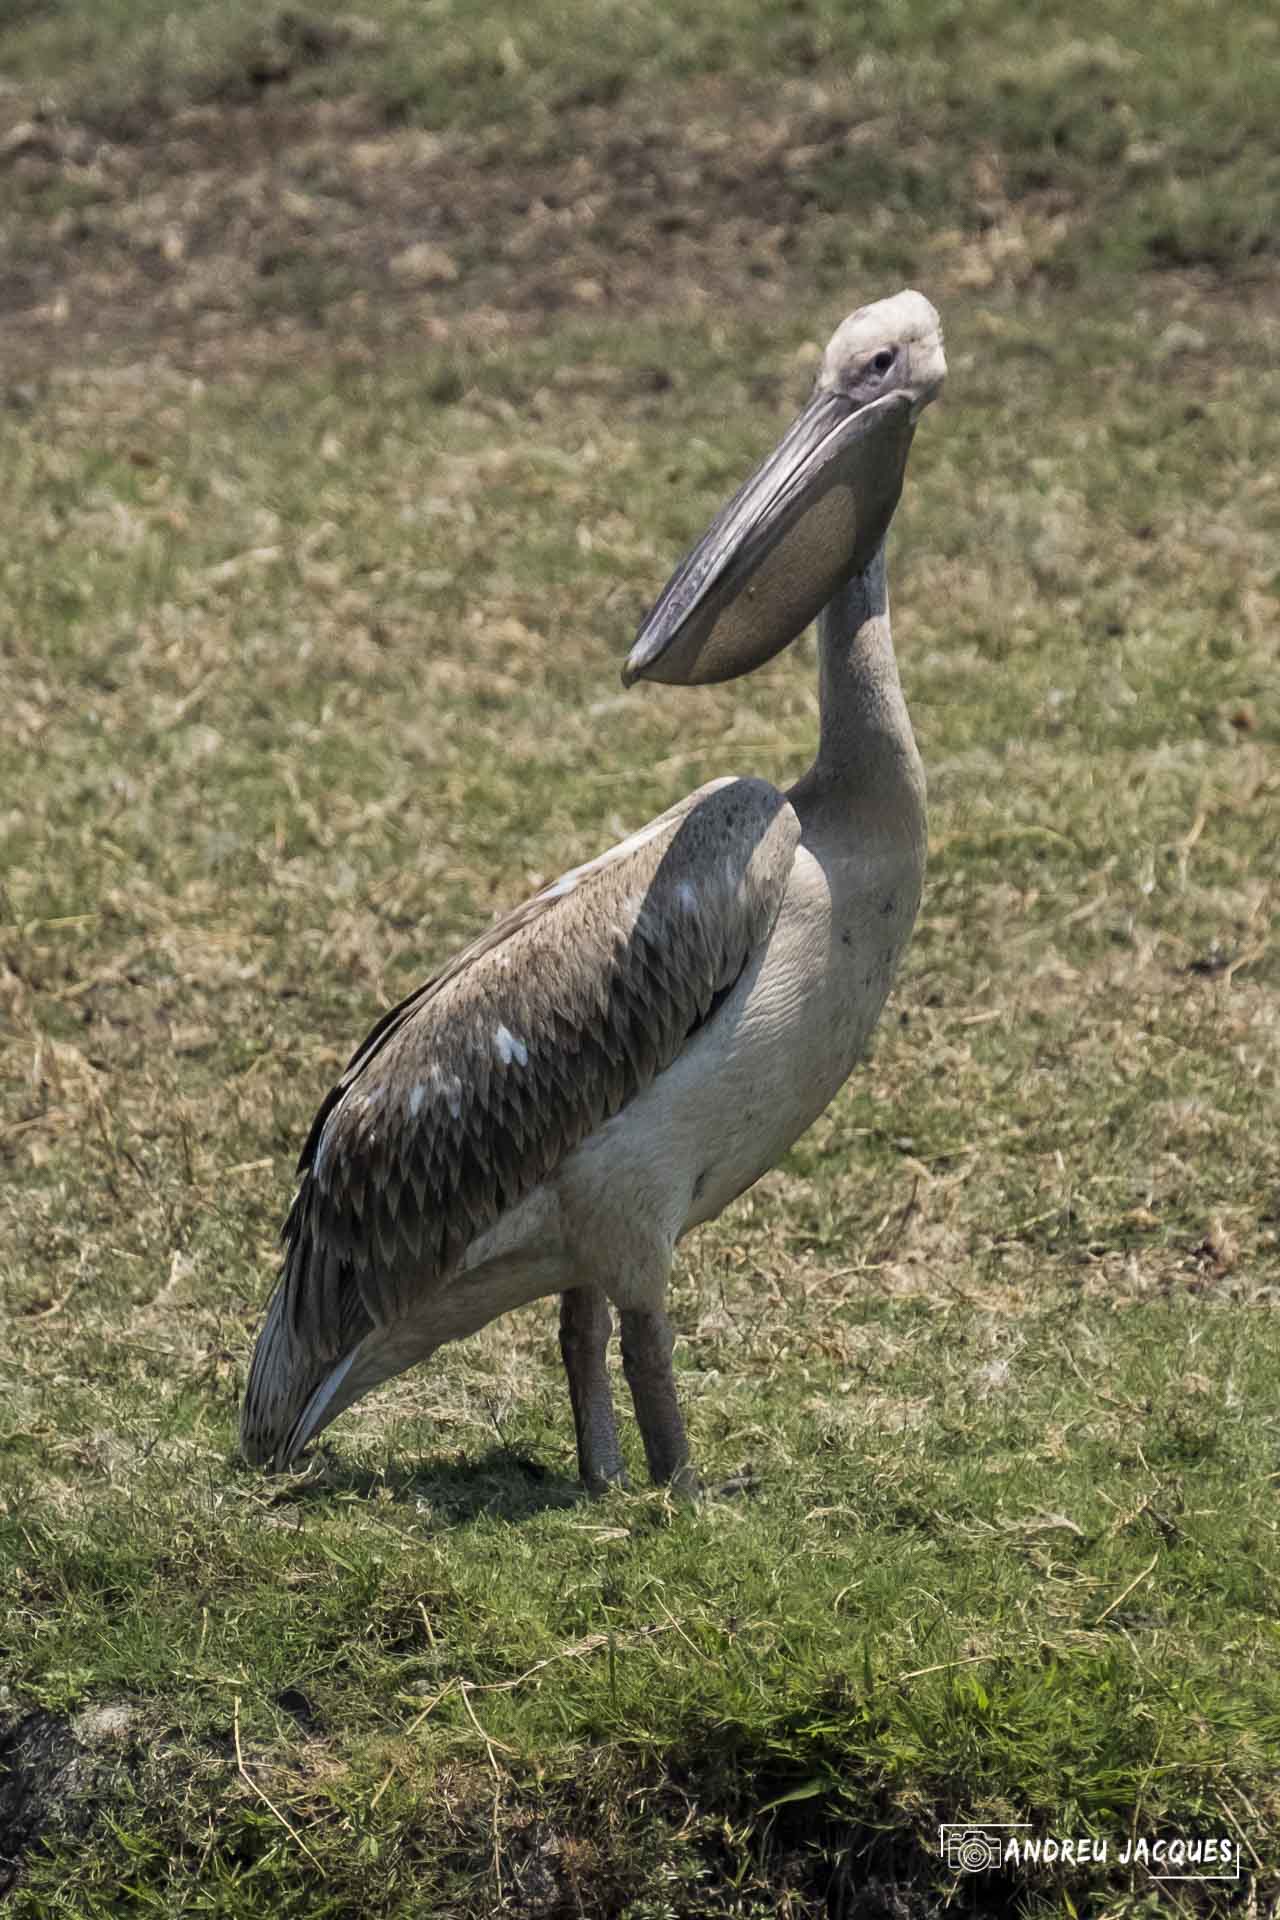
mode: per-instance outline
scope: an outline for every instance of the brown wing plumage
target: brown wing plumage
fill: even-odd
[[[251,1368],[241,1430],[247,1452],[259,1459],[275,1451],[286,1409],[371,1329],[400,1319],[422,1293],[457,1269],[471,1243],[552,1172],[565,1156],[671,1063],[766,939],[780,906],[800,829],[788,801],[764,780],[714,781],[617,847],[514,910],[376,1025],[317,1114],[299,1164],[300,1186],[285,1225],[282,1275]]]

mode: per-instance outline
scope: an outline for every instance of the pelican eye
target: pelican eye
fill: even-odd
[[[882,375],[888,372],[893,365],[896,358],[896,349],[885,348],[876,353],[871,362],[871,369],[876,373]]]

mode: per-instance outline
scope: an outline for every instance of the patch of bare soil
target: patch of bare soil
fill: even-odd
[[[78,1748],[66,1720],[43,1710],[35,1710],[0,1731],[0,1896],[8,1892],[16,1882],[23,1853],[47,1825],[55,1784],[74,1764]]]
[[[131,1748],[130,1733],[136,1714],[125,1706],[91,1709],[72,1720],[41,1708],[0,1722],[0,1899],[16,1886],[24,1854],[47,1832],[76,1836],[87,1831],[102,1800],[120,1771],[128,1768]]]
[[[198,370],[304,354],[404,335],[443,345],[537,327],[548,312],[779,300],[800,256],[812,264],[849,214],[832,202],[830,176],[890,142],[903,166],[903,128],[887,121],[853,121],[799,93],[770,117],[752,116],[705,85],[691,114],[659,124],[592,103],[565,109],[553,145],[521,153],[500,130],[462,136],[387,125],[385,115],[364,99],[298,102],[264,78],[250,93],[103,130],[46,117],[12,97],[0,109],[0,308],[9,383],[51,368],[156,353]]]

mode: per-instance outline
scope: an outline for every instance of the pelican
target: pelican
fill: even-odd
[[[652,1481],[697,1488],[677,1396],[665,1299],[675,1244],[756,1182],[828,1105],[865,1050],[915,922],[926,855],[925,783],[892,650],[884,548],[917,419],[946,375],[939,316],[922,294],[907,290],[851,313],[827,344],[809,404],[681,565],[643,623],[622,675],[690,685],[752,671],[819,617],[820,737],[813,766],[785,793],[759,777],[719,777],[507,914],[377,1023],[319,1109],[301,1155],[278,1283],[255,1347],[242,1409],[241,1448],[250,1462],[281,1471],[334,1419],[377,1385],[519,1305],[556,1292],[581,1479],[593,1493],[626,1480],[606,1361],[613,1307],[619,1312],[622,1360]]]

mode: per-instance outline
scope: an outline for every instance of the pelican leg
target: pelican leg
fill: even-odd
[[[660,1310],[623,1310],[620,1315],[623,1367],[630,1388],[652,1480],[656,1483],[674,1482],[681,1491],[695,1491],[699,1482],[690,1462],[688,1442],[678,1402],[671,1360],[674,1338],[666,1313]]]
[[[612,1326],[606,1295],[598,1287],[582,1286],[566,1290],[561,1295],[560,1341],[575,1422],[580,1475],[587,1490],[594,1494],[603,1493],[610,1484],[627,1485],[607,1369],[606,1355]]]

